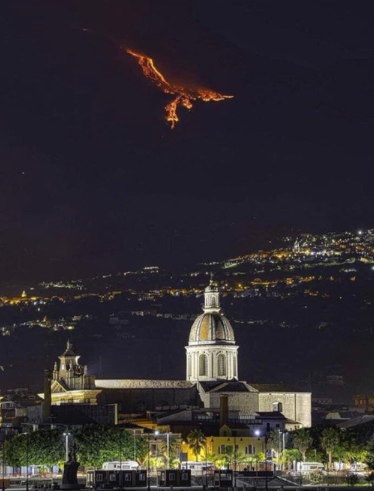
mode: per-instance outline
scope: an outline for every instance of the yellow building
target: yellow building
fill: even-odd
[[[248,432],[248,428],[241,430],[230,425],[223,425],[220,429],[218,436],[206,436],[206,448],[203,448],[197,457],[197,461],[204,461],[208,455],[208,457],[213,454],[218,457],[229,453],[233,453],[235,448],[236,456],[252,456],[256,454],[265,453],[265,437],[259,437],[247,436]],[[181,451],[187,455],[187,461],[196,461],[196,456],[194,452],[187,441],[183,439],[181,446]]]

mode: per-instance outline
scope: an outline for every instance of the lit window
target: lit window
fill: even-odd
[[[208,364],[207,357],[205,354],[201,354],[199,357],[199,375],[202,376],[206,376],[207,374],[207,366]]]
[[[225,355],[221,354],[219,354],[218,357],[218,376],[225,376],[226,374],[226,359]]]

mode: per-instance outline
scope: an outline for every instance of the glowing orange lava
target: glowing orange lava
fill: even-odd
[[[175,97],[170,103],[165,106],[166,114],[166,120],[171,123],[172,130],[179,119],[177,112],[178,108],[182,106],[190,110],[193,106],[192,101],[201,100],[205,102],[214,101],[221,101],[225,99],[229,99],[235,97],[230,95],[224,95],[207,89],[197,88],[186,88],[169,82],[156,67],[152,58],[135,52],[127,48],[127,53],[137,58],[138,62],[142,69],[144,75],[154,83],[165,93],[175,95]]]

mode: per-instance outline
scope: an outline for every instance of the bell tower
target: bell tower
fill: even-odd
[[[53,375],[53,379],[65,385],[68,389],[73,390],[91,389],[95,387],[95,377],[87,374],[87,366],[79,364],[80,355],[76,354],[73,344],[68,339],[66,348],[62,355],[59,355],[60,363],[56,362],[54,366]]]

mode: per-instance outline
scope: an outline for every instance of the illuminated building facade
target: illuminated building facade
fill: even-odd
[[[60,361],[55,363],[52,376],[51,387],[51,400],[53,405],[58,405],[64,403],[75,403],[96,404],[98,395],[101,391],[96,389],[95,384],[95,376],[87,374],[87,366],[79,365],[79,360],[80,356],[76,353],[72,343],[68,341],[65,351],[59,357]]]
[[[173,408],[199,407],[214,410],[219,408],[222,396],[228,396],[228,411],[238,413],[240,419],[249,419],[258,412],[268,413],[275,412],[284,415],[294,427],[311,427],[311,392],[299,391],[292,388],[273,384],[261,385],[251,384],[238,380],[238,347],[235,343],[234,331],[229,321],[222,313],[218,287],[211,281],[209,286],[205,289],[203,313],[195,320],[191,328],[188,346],[186,346],[186,380],[141,380],[131,379],[99,380],[87,373],[87,367],[79,364],[79,358],[70,342],[53,371],[51,390],[52,405],[67,403],[116,405],[118,409],[118,421],[129,421],[131,415],[152,411],[167,411]]]

